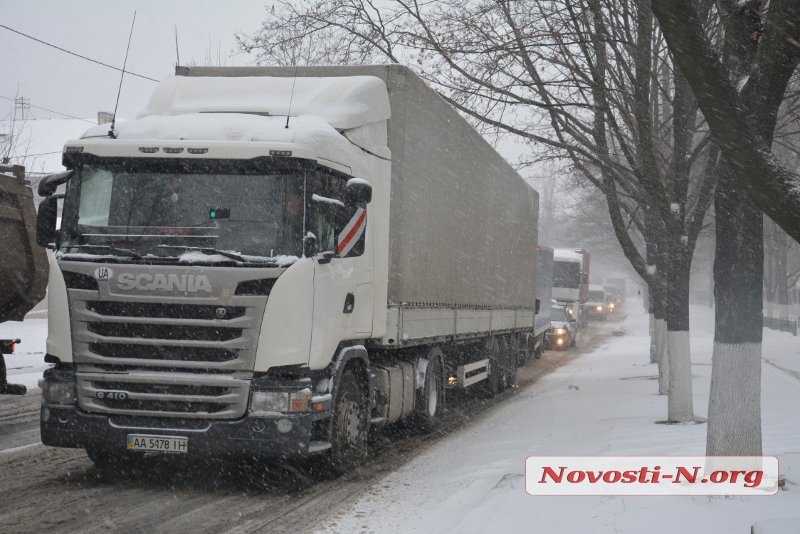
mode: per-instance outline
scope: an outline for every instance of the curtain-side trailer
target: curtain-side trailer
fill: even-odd
[[[59,183],[66,183],[61,231],[53,231],[57,196],[50,196],[40,209],[40,241],[54,248],[50,274],[50,324],[46,360],[55,364],[43,380],[42,441],[50,446],[83,447],[98,464],[157,452],[285,457],[322,455],[340,472],[365,458],[368,429],[410,418],[425,428],[437,423],[448,387],[481,388],[491,394],[513,382],[519,351],[526,351],[533,330],[536,263],[538,196],[462,117],[406,67],[386,65],[353,67],[183,67],[158,85],[146,109],[135,120],[97,127],[65,145],[64,161],[69,171],[40,183],[40,194],[51,195]]]

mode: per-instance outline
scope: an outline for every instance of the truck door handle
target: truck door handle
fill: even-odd
[[[344,304],[343,313],[348,314],[353,312],[355,302],[354,293],[347,293]]]

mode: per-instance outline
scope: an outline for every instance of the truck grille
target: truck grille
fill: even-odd
[[[174,340],[219,341],[227,341],[241,337],[242,329],[238,328],[199,327],[176,325],[161,325],[118,323],[107,323],[91,322],[86,326],[89,331],[105,337]]]
[[[93,285],[86,283],[68,285],[68,296],[72,317],[73,358],[77,365],[78,404],[84,411],[140,420],[173,419],[229,419],[242,417],[246,410],[257,342],[268,294],[232,291],[222,300],[212,296],[181,293],[162,294],[127,292],[120,295],[110,293],[110,281]],[[272,284],[282,269],[259,269],[262,280],[254,280],[253,271],[221,269],[205,271],[213,287],[233,287],[232,277],[241,277],[241,284],[266,281]],[[75,263],[67,269],[77,271],[72,278],[91,279],[96,265]]]
[[[225,362],[238,358],[238,352],[230,350],[197,347],[193,348],[177,347],[168,347],[122,344],[93,343],[89,345],[89,349],[92,353],[109,358],[117,358],[159,360],[193,361],[216,362]]]
[[[77,387],[79,395],[79,405],[86,411],[118,415],[164,417],[164,416],[198,418],[229,418],[243,415],[248,398],[249,382],[230,376],[199,377],[193,374],[177,374],[166,376],[161,373],[100,374],[77,372]]]

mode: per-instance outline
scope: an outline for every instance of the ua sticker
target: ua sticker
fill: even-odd
[[[104,282],[108,282],[113,275],[113,271],[106,267],[100,267],[95,270],[95,276],[96,280]]]

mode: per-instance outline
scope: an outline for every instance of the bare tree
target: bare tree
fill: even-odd
[[[758,207],[782,228],[794,241],[800,241],[800,178],[780,163],[771,151],[771,141],[779,107],[784,98],[788,84],[800,61],[800,4],[794,0],[770,0],[768,13],[757,16],[757,27],[752,27],[751,9],[759,10],[760,1],[740,2],[720,0],[721,10],[741,30],[736,36],[741,41],[741,31],[751,29],[743,39],[752,40],[758,45],[750,67],[743,77],[733,78],[730,67],[721,61],[703,27],[701,18],[692,0],[662,0],[654,3],[652,7],[676,61],[698,98],[700,106],[738,183],[744,187]],[[737,90],[737,84],[742,84],[741,91]]]

